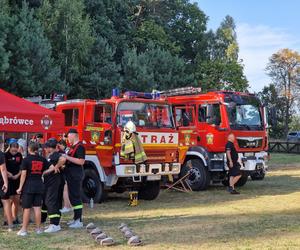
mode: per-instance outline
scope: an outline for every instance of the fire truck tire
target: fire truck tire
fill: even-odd
[[[248,179],[248,174],[244,173],[243,173],[241,177],[236,184],[236,186],[241,187],[245,185]]]
[[[265,172],[262,170],[258,172],[256,172],[250,175],[252,180],[254,181],[257,180],[263,180],[265,176]]]
[[[160,181],[148,181],[139,191],[139,199],[148,200],[153,200],[157,198],[160,192]]]
[[[100,179],[97,172],[93,169],[88,168],[84,170],[84,178],[82,184],[82,199],[84,203],[89,203],[91,198],[93,198],[94,202],[95,203],[99,203],[103,201],[105,199],[106,195],[105,190],[104,192],[103,184]]]
[[[193,191],[200,191],[205,190],[208,188],[210,181],[210,176],[209,172],[200,159],[191,159],[184,164],[181,170],[180,177],[179,175],[180,178],[187,174],[189,170],[190,171],[190,175],[188,179],[188,182],[191,187]],[[191,167],[187,167],[190,161],[192,165],[192,169],[189,168]]]

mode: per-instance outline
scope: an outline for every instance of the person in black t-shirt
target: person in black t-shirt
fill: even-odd
[[[45,192],[45,203],[42,208],[42,218],[45,217],[43,214],[43,210],[47,207],[47,213],[50,219],[50,224],[48,228],[44,232],[48,233],[52,233],[57,232],[61,230],[61,228],[59,224],[61,215],[60,210],[62,206],[63,191],[64,183],[61,176],[60,170],[64,165],[66,160],[61,155],[58,151],[57,146],[57,141],[54,139],[50,139],[45,143],[44,147],[46,151],[48,163],[49,162],[58,170],[56,171],[44,176]]]
[[[241,177],[240,169],[240,165],[237,152],[234,145],[235,137],[231,132],[228,137],[228,141],[225,147],[227,148],[225,148],[227,159],[227,163],[229,170],[229,192],[232,194],[238,194],[240,193],[235,190],[235,185]]]
[[[13,225],[13,221],[11,213],[11,206],[8,193],[8,179],[5,160],[5,155],[1,150],[0,153],[0,169],[1,173],[0,178],[0,197],[3,205],[5,217],[6,217],[9,229],[8,227],[9,232],[10,231],[12,231]],[[4,147],[3,146],[3,140],[1,136],[0,138],[0,148]]]
[[[22,195],[23,218],[23,222],[21,230],[18,233],[19,236],[27,236],[27,228],[29,223],[30,217],[30,211],[33,206],[34,211],[36,227],[36,233],[39,234],[43,232],[40,227],[41,221],[41,215],[42,195],[44,191],[44,185],[42,179],[42,175],[50,173],[55,170],[55,167],[49,163],[46,159],[38,155],[39,145],[35,142],[30,142],[28,149],[29,154],[23,161],[21,167],[21,173],[20,184],[17,193]]]
[[[19,196],[16,192],[19,186],[21,171],[20,173],[20,168],[22,161],[23,157],[21,153],[18,152],[19,146],[17,142],[16,141],[10,143],[8,150],[5,154],[6,162],[6,166],[8,174],[9,182],[8,194],[12,202],[12,215],[14,222],[14,224],[19,224],[18,215],[19,206],[20,202],[20,194]]]
[[[63,155],[67,160],[66,164],[66,168],[64,170],[68,187],[70,201],[72,205],[74,211],[74,215],[73,220],[68,223],[70,228],[79,228],[83,227],[82,218],[82,212],[83,204],[81,198],[81,194],[83,175],[84,175],[83,171],[83,167],[85,160],[85,149],[82,144],[79,140],[78,133],[76,129],[70,129],[68,133],[68,140],[71,145],[70,149],[67,155]]]

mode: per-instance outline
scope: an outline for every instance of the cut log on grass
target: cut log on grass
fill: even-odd
[[[135,235],[136,236],[132,236],[128,241],[128,245],[133,246],[138,246],[142,245],[142,242],[139,237]]]
[[[128,224],[122,223],[121,224],[118,228],[120,230],[125,227],[129,227],[126,225]]]
[[[114,238],[109,237],[107,238],[106,238],[100,241],[100,245],[105,246],[111,246],[115,244],[114,240],[112,239]]]
[[[91,231],[90,235],[94,238],[95,238],[100,234],[102,233],[102,230],[99,228],[97,227]]]
[[[96,242],[101,243],[101,240],[108,238],[108,235],[106,233],[102,233],[98,235],[97,235],[95,239]]]
[[[137,235],[135,233],[129,230],[125,232],[124,235],[127,239],[130,239],[131,237]]]
[[[93,223],[89,223],[86,227],[87,232],[92,233],[90,232],[96,228],[96,225]]]

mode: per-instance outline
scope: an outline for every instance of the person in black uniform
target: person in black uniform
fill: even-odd
[[[6,167],[5,159],[5,155],[1,150],[0,152],[0,169],[1,173],[0,178],[0,197],[3,205],[5,217],[6,217],[8,225],[8,231],[12,231],[13,225],[13,221],[11,213],[11,203],[9,199],[8,188],[8,177]],[[3,140],[1,136],[0,138],[0,148],[4,147],[3,146]]]
[[[81,194],[83,175],[83,167],[85,160],[85,149],[82,144],[79,140],[78,133],[76,129],[70,129],[68,132],[68,140],[71,145],[70,149],[67,154],[63,155],[67,159],[66,166],[64,170],[68,187],[70,201],[72,205],[74,211],[74,215],[73,220],[68,223],[70,228],[83,228],[82,218],[82,214],[83,204],[81,198]]]
[[[38,155],[38,151],[39,147],[38,143],[34,142],[30,142],[28,148],[29,155],[23,160],[21,167],[21,173],[20,184],[17,193],[22,195],[23,218],[23,222],[21,230],[17,234],[20,236],[27,236],[27,230],[30,218],[30,211],[33,206],[34,211],[36,227],[36,233],[39,234],[43,232],[40,227],[41,221],[41,215],[42,195],[44,191],[44,185],[42,179],[42,175],[50,173],[55,170],[55,167],[49,163],[46,159]]]
[[[20,195],[17,194],[16,191],[18,189],[20,181],[20,174],[21,176],[20,168],[22,161],[23,157],[21,153],[18,152],[19,148],[17,141],[12,141],[9,145],[8,151],[5,154],[6,162],[6,166],[8,174],[9,182],[8,194],[12,202],[12,211],[13,223],[15,224],[19,224],[18,215],[19,206],[20,202]]]
[[[231,132],[228,137],[228,141],[225,147],[227,159],[227,163],[229,170],[229,192],[232,194],[238,194],[240,193],[235,190],[235,185],[241,177],[240,168],[240,164],[238,160],[238,154],[234,145],[235,137]]]
[[[61,175],[60,170],[64,165],[66,160],[61,155],[58,151],[57,146],[57,139],[49,139],[45,144],[44,149],[45,147],[48,162],[56,167],[56,171],[44,176],[45,191],[45,195],[44,199],[45,203],[42,207],[42,223],[46,218],[48,213],[50,220],[50,224],[48,228],[44,232],[48,233],[52,233],[57,232],[61,230],[61,228],[59,224],[61,215],[60,210],[62,206],[63,191],[64,183]],[[45,209],[48,210],[43,214]]]

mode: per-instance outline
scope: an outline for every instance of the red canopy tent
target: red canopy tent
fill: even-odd
[[[64,124],[64,114],[56,112],[40,106],[11,94],[7,92],[0,88],[0,132],[38,132],[42,133],[53,132],[62,132]]]

